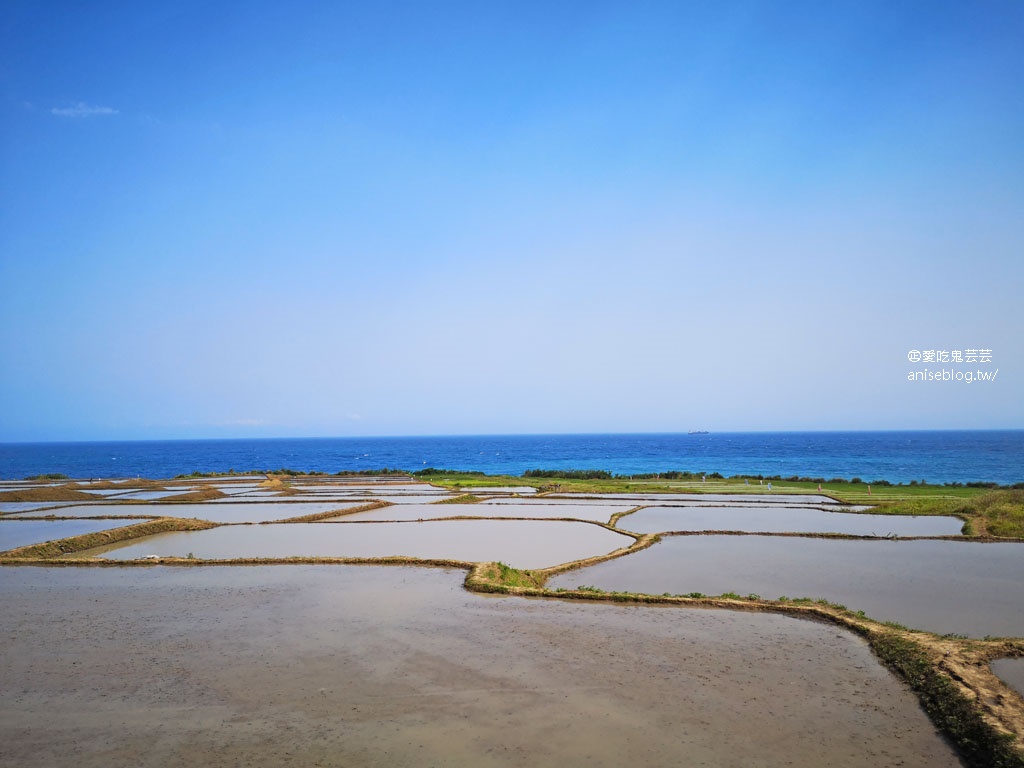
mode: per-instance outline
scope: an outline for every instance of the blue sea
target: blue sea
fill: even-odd
[[[165,478],[186,473],[281,469],[329,472],[391,468],[413,471],[429,467],[518,475],[529,469],[602,469],[617,474],[640,474],[675,470],[708,473],[854,478],[895,482],[926,481],[932,483],[984,481],[1011,484],[1024,481],[1024,430],[992,431],[779,432],[773,433],[524,435],[481,436],[303,438],[0,444],[0,478],[13,479],[53,472],[76,478],[131,477]]]

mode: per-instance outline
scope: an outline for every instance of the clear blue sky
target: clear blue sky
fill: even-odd
[[[1024,4],[1017,2],[779,2],[65,3],[12,0],[0,13],[0,441],[77,439],[550,432],[1024,427]],[[1000,370],[995,383],[907,382],[908,350],[992,349],[992,363],[958,370]]]

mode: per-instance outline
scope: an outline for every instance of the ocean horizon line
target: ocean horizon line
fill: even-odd
[[[734,435],[848,435],[1010,433],[1024,432],[1024,427],[1002,427],[994,428],[833,429],[665,431],[653,432],[636,431],[622,432],[605,431],[591,432],[452,433],[410,434],[336,435],[286,435],[268,436],[111,438],[93,439],[17,440],[0,440],[1,446],[51,445],[87,445],[133,443],[245,442],[259,441],[320,440],[375,440],[501,438],[586,437],[600,437],[688,436],[699,437]]]
[[[141,476],[163,478],[196,472],[218,472],[234,469],[290,469],[329,472],[390,468],[411,471],[430,467],[518,475],[527,470],[599,468],[619,475],[671,471],[784,476],[867,477],[892,481],[989,481],[1012,484],[1024,480],[1024,430],[862,430],[854,431],[725,432],[703,434],[675,433],[585,433],[493,435],[220,438],[81,441],[0,444],[0,478],[12,478],[59,472],[72,477]]]

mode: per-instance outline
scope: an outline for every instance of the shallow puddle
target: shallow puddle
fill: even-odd
[[[518,568],[542,568],[610,552],[631,545],[634,539],[588,523],[484,520],[467,521],[462,520],[416,523],[319,523],[224,527],[200,531],[167,533],[83,553],[87,556],[101,555],[111,559],[134,559],[153,554],[171,557],[185,557],[189,552],[202,559],[321,557],[384,557],[397,555],[426,559],[451,559],[463,561],[501,561]]]
[[[1024,698],[1024,658],[1005,658],[993,660],[990,664],[992,672]]]
[[[462,571],[400,567],[282,567],[99,569],[13,569],[0,580],[6,652],[0,656],[0,748],[8,764],[28,768],[67,764],[69,754],[79,767],[195,764],[214,767],[239,765],[564,766],[677,765],[856,768],[901,765],[905,768],[951,768],[960,764],[907,689],[877,663],[864,641],[835,627],[774,615],[485,597],[462,591]]]
[[[105,504],[65,507],[58,510],[26,513],[17,516],[22,519],[53,515],[65,517],[139,516],[158,517],[193,518],[219,523],[255,523],[276,521],[336,510],[341,510],[359,504],[355,502],[285,503],[263,502],[219,504],[206,502],[186,504],[125,504],[121,505]]]
[[[694,592],[716,595],[731,591],[744,595],[755,593],[772,600],[781,596],[825,598],[882,621],[895,621],[919,629],[972,636],[1024,636],[1024,544],[947,541],[869,541],[778,537],[697,535],[666,538],[644,551],[552,578],[550,588],[590,585],[610,591],[683,594]]]
[[[469,504],[397,504],[387,507],[356,513],[337,518],[341,520],[410,521],[466,516],[473,517],[507,517],[548,519],[573,518],[607,523],[611,515],[618,511],[626,511],[632,507],[610,507],[602,505],[589,506],[584,504],[566,505],[549,505],[525,503],[496,505],[492,504],[473,503]]]
[[[23,521],[8,520],[0,522],[0,552],[24,546],[46,542],[135,524],[142,521],[91,520]]]
[[[953,517],[879,515],[846,513],[795,507],[771,507],[739,508],[730,506],[701,508],[655,507],[640,510],[618,520],[617,527],[640,533],[655,533],[671,531],[701,531],[705,530],[763,532],[797,532],[834,533],[869,536],[955,536],[961,533],[963,521]]]

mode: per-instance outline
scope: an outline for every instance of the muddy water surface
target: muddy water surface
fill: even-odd
[[[12,514],[35,510],[43,508],[52,508],[69,506],[75,503],[73,502],[30,501],[28,502],[0,502],[0,515]]]
[[[458,516],[483,517],[558,518],[574,518],[608,523],[611,515],[619,511],[624,512],[632,508],[628,506],[588,505],[582,503],[561,505],[549,505],[537,503],[501,504],[470,503],[466,504],[443,504],[397,505],[356,513],[337,519],[342,520],[404,520],[433,519]]]
[[[489,766],[662,765],[795,768],[889,766],[949,768],[959,764],[906,689],[878,664],[862,640],[831,626],[771,615],[483,597],[461,591],[462,572],[408,568],[278,567],[103,569],[10,569],[0,581],[7,651],[0,658],[0,763],[14,766],[269,766],[290,765]]]
[[[219,523],[253,523],[268,522],[336,510],[342,510],[359,504],[361,502],[347,501],[346,502],[292,503],[259,502],[243,503],[147,504],[132,504],[114,505],[92,504],[85,506],[64,507],[58,510],[20,514],[20,518],[31,518],[50,515],[68,517],[133,516],[194,518]]]
[[[200,559],[316,557],[384,557],[397,555],[427,559],[451,559],[463,561],[501,561],[518,568],[543,568],[610,552],[631,545],[634,539],[591,524],[553,521],[456,520],[418,523],[319,523],[224,527],[198,531],[161,534],[83,553],[86,557],[98,554],[110,559],[134,559],[150,555],[184,557],[190,552]]]
[[[1006,658],[993,660],[990,665],[993,672],[1006,683],[1024,697],[1024,658]]]
[[[655,533],[669,531],[687,531],[716,530],[723,531],[836,533],[869,536],[955,536],[961,533],[963,521],[953,517],[879,515],[836,512],[810,508],[761,506],[756,508],[738,508],[729,506],[704,508],[646,508],[619,519],[617,527],[640,533]]]
[[[781,596],[823,598],[866,613],[875,620],[892,621],[939,633],[956,633],[972,636],[1024,636],[1024,544],[947,541],[875,541],[746,536],[670,536],[644,551],[558,576],[549,582],[549,588],[591,585],[607,590],[683,594],[694,592],[715,595],[730,591],[745,595],[754,593],[773,599]]]
[[[530,486],[490,486],[486,487],[472,487],[464,488],[463,492],[472,493],[476,495],[499,494],[507,494],[532,495],[537,493],[537,489]]]
[[[109,520],[8,520],[0,522],[0,552],[14,548],[56,540],[135,524],[142,521],[129,520],[125,521]]]
[[[452,498],[455,494],[414,495],[410,494],[400,495],[372,495],[363,497],[365,501],[384,501],[398,505],[416,505],[429,504],[440,501],[446,498]]]
[[[390,483],[386,482],[374,483],[330,483],[300,482],[291,482],[291,487],[298,491],[314,493],[324,492],[333,493],[387,493],[396,494],[407,493],[420,494],[437,492],[446,494],[448,490],[425,483]]]
[[[170,498],[191,492],[187,489],[183,490],[178,490],[164,491],[135,491],[125,492],[118,495],[116,499],[128,499],[146,501]]]
[[[823,495],[809,494],[764,494],[754,493],[746,494],[686,493],[596,493],[592,494],[576,493],[559,493],[552,498],[594,498],[632,500],[654,502],[662,501],[695,502],[751,502],[799,505],[816,504],[838,504],[835,500]]]
[[[477,503],[490,505],[525,504],[585,506],[594,507],[604,506],[634,508],[643,503],[638,501],[608,498],[604,499],[590,498],[571,498],[541,497],[529,499],[499,496],[492,498],[485,498]]]

